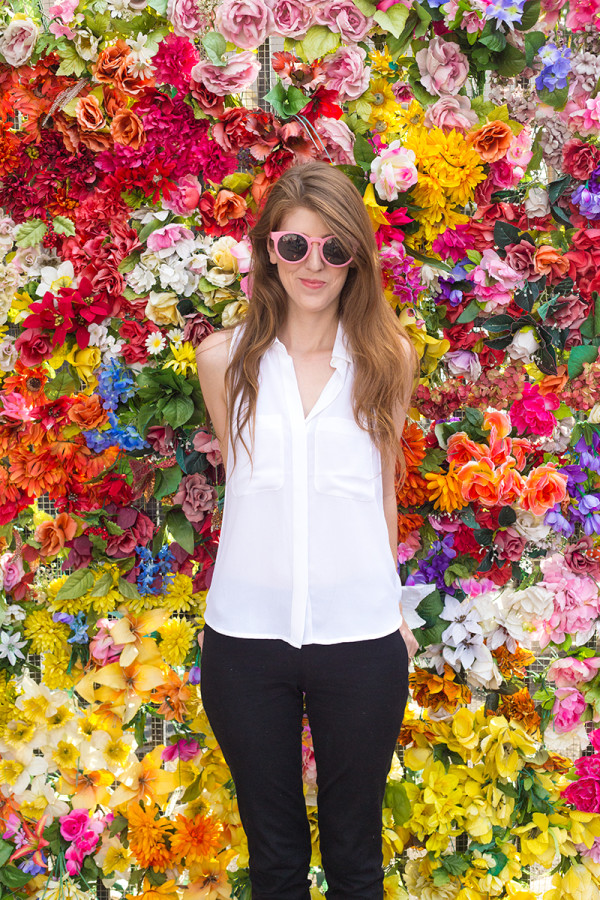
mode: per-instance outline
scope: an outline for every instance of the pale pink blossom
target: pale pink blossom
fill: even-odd
[[[338,92],[340,101],[354,100],[361,96],[368,89],[371,71],[370,67],[365,65],[366,51],[360,47],[351,45],[346,47],[342,47],[324,61],[325,78],[325,88]]]
[[[460,50],[457,44],[436,36],[427,47],[417,52],[415,57],[421,76],[421,82],[423,86],[429,93],[439,96],[457,94],[466,81],[469,71],[468,59]]]
[[[256,55],[249,50],[245,50],[229,57],[225,66],[217,66],[206,60],[202,60],[194,65],[190,74],[192,80],[201,83],[214,94],[221,96],[240,93],[254,83],[261,69],[261,65]]]
[[[447,134],[453,130],[464,133],[474,127],[478,122],[478,116],[471,108],[470,98],[460,95],[456,96],[443,96],[427,108],[424,119],[424,123],[427,128],[439,127]]]
[[[417,182],[418,174],[415,164],[415,154],[413,150],[403,147],[400,141],[396,140],[383,149],[371,164],[371,170],[370,179],[380,197],[390,202],[398,198],[398,194],[407,190]]]
[[[326,117],[318,117],[315,123],[315,129],[324,146],[323,155],[331,159],[336,166],[345,164],[354,165],[355,161],[353,151],[355,136],[343,120]]]
[[[207,429],[202,428],[198,430],[193,439],[193,443],[194,449],[198,452],[206,454],[208,462],[213,466],[219,465],[223,462],[218,439],[211,434]]]
[[[555,694],[555,700],[552,712],[554,729],[559,733],[566,733],[578,727],[582,721],[582,716],[588,706],[583,695],[575,688],[566,688],[558,688]]]
[[[547,679],[555,683],[558,688],[572,687],[578,684],[589,682],[594,678],[600,669],[600,657],[594,657],[581,660],[573,657],[555,660],[550,667],[547,674]]]
[[[9,66],[17,67],[22,65],[28,61],[34,50],[39,34],[39,29],[36,23],[29,17],[19,18],[15,17],[9,23],[0,37],[0,51]]]
[[[373,25],[373,19],[364,15],[350,0],[330,0],[316,8],[316,22],[326,26],[332,31],[341,35],[343,42],[352,43],[358,43],[364,39]]]
[[[272,9],[261,0],[224,0],[217,9],[215,22],[217,30],[229,41],[235,45],[247,50],[257,49],[275,29]]]
[[[314,20],[313,10],[302,0],[276,0],[272,6],[275,29],[277,33],[295,40],[302,40],[306,35]]]
[[[178,35],[186,37],[192,40],[205,29],[207,22],[205,14],[201,10],[198,0],[168,0],[167,7],[167,19],[172,23],[174,32]]]
[[[190,211],[197,207],[202,191],[202,186],[197,176],[190,174],[186,174],[178,179],[174,186],[169,185],[169,197],[163,197],[162,202],[163,206],[178,215],[185,216],[189,215]]]

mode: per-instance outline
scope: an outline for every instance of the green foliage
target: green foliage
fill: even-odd
[[[90,569],[84,568],[76,571],[69,575],[64,583],[56,595],[56,600],[60,601],[72,599],[78,599],[84,596],[94,585],[94,575]]]
[[[288,88],[284,88],[283,84],[278,80],[276,84],[264,98],[269,102],[279,117],[284,118],[289,118],[295,115],[307,105],[309,98],[299,89],[292,85]]]
[[[27,220],[16,227],[14,233],[16,246],[24,248],[34,246],[40,243],[48,228],[41,219],[35,218]]]

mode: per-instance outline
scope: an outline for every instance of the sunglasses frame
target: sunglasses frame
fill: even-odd
[[[353,262],[353,258],[351,255],[348,261],[340,264],[335,264],[326,259],[323,252],[323,247],[325,243],[333,238],[337,240],[336,235],[328,235],[322,238],[317,238],[311,237],[301,232],[293,231],[272,231],[269,237],[273,240],[274,250],[278,258],[284,262],[294,265],[303,262],[309,257],[312,247],[316,243],[319,247],[319,251],[321,258],[326,265],[336,268],[345,268]],[[278,243],[281,238],[288,235],[293,235],[301,237],[305,239],[307,243],[307,252],[301,259],[295,260],[288,260],[279,252]]]

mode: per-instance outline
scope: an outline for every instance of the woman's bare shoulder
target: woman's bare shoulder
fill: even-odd
[[[206,336],[196,349],[195,354],[198,368],[207,371],[223,370],[227,367],[229,356],[229,351],[233,333],[233,329],[221,329]]]

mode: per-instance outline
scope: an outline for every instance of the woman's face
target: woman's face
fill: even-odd
[[[268,246],[270,262],[277,266],[279,276],[288,298],[289,303],[304,312],[320,313],[333,308],[337,311],[341,292],[346,280],[349,267],[338,268],[328,264],[321,258],[318,244],[312,244],[309,256],[300,263],[289,263],[280,259],[275,252],[271,238]],[[310,237],[319,238],[329,236],[332,232],[318,214],[306,208],[298,207],[287,213],[276,230],[298,232]]]

